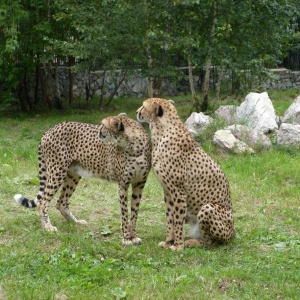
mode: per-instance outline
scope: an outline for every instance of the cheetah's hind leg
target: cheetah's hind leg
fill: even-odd
[[[232,211],[224,208],[216,204],[209,203],[202,206],[197,216],[197,222],[190,224],[191,228],[190,235],[193,239],[185,242],[186,247],[191,247],[201,245],[207,245],[218,244],[222,243],[227,242],[232,239],[234,235]]]
[[[84,220],[78,220],[71,212],[69,208],[69,199],[75,190],[78,184],[81,177],[75,173],[69,174],[71,173],[68,173],[64,182],[63,182],[61,191],[59,199],[56,204],[56,208],[60,210],[61,214],[65,217],[66,220],[69,220],[74,222],[78,224],[82,224],[85,225],[88,223]]]

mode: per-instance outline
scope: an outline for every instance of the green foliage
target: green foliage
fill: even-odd
[[[210,37],[214,1],[164,1],[160,0],[139,2],[119,0],[115,1],[43,1],[3,0],[0,9],[0,28],[1,32],[0,47],[0,108],[12,104],[18,99],[22,110],[32,110],[39,106],[51,108],[55,105],[54,95],[49,95],[49,84],[39,72],[42,67],[51,69],[53,60],[60,59],[67,62],[72,71],[84,71],[96,68],[105,70],[112,69],[122,70],[128,77],[133,69],[140,68],[144,74],[153,79],[168,78],[172,79],[177,76],[175,66],[186,66],[188,60],[196,67],[203,66],[208,57],[208,49],[211,48],[212,65],[225,67],[230,70],[235,78],[233,90],[238,90],[245,79],[246,70],[253,76],[267,77],[266,68],[276,66],[278,61],[283,57],[286,51],[297,44],[297,23],[299,19],[299,0],[245,1],[238,4],[231,0],[217,1],[218,11],[215,33]],[[43,103],[39,103],[28,91],[28,79],[34,72],[42,82]]]

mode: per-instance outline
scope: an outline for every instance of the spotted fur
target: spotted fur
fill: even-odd
[[[166,240],[158,245],[162,247],[178,250],[195,245],[206,244],[217,242],[227,242],[234,237],[234,228],[232,206],[230,195],[229,184],[223,172],[218,164],[202,150],[192,137],[178,115],[173,102],[157,98],[150,98],[144,102],[142,107],[138,109],[137,114],[138,121],[149,123],[152,135],[152,166],[156,176],[163,188],[165,198],[167,223]],[[190,234],[192,238],[184,242],[183,224],[185,220],[190,224]]]
[[[48,209],[50,202],[57,190],[61,188],[60,196],[55,206],[66,219],[82,224],[86,224],[85,220],[78,220],[69,209],[69,200],[82,176],[87,177],[96,177],[118,183],[121,212],[123,243],[127,245],[132,244],[137,244],[141,242],[136,233],[136,224],[142,192],[151,166],[151,141],[143,127],[138,122],[123,115],[104,118],[101,125],[70,122],[61,123],[48,130],[41,139],[39,147],[39,173],[40,187],[39,192],[34,200],[30,200],[18,194],[14,197],[17,203],[26,207],[33,207],[38,206],[39,213],[43,228],[48,231],[57,231],[56,227],[52,226],[48,214]],[[128,219],[128,189],[131,184],[132,189],[131,206],[131,220]]]

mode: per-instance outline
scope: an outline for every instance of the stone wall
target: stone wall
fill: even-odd
[[[90,73],[90,77],[85,73],[78,73],[74,75],[74,85],[73,92],[75,97],[85,97],[86,91],[85,87],[87,84],[90,88],[90,96],[99,96],[103,95],[104,98],[108,98],[114,92],[122,77],[121,71],[111,71],[107,72],[101,71],[95,71]],[[127,75],[125,79],[120,85],[115,95],[117,97],[139,97],[137,98],[147,97],[147,86],[148,82],[138,69],[134,74]],[[275,89],[289,89],[293,88],[300,89],[300,71],[293,71],[285,69],[277,69],[272,70],[274,74],[273,78],[267,80],[261,84],[266,90]],[[154,85],[156,95],[163,95],[170,96],[190,93],[189,85],[186,68],[181,68],[182,74],[178,80],[172,79],[165,79],[160,82],[156,82],[155,87]],[[64,67],[59,67],[58,70],[60,93],[63,98],[68,98],[69,87],[68,70]],[[198,76],[193,77],[196,90],[199,90],[202,84],[203,79]],[[31,95],[33,91],[34,78],[32,78],[32,83],[29,89]],[[211,88],[213,88],[216,81],[214,77],[211,80]],[[227,85],[225,81],[227,87],[231,85],[228,79]]]
[[[300,71],[293,71],[286,69],[282,68],[284,69],[272,69],[272,71],[274,75],[272,79],[269,79],[264,82],[263,85],[267,90],[275,89],[276,90],[282,90],[295,88],[296,89],[300,89]]]
[[[113,71],[104,73],[103,71],[95,71],[90,73],[89,82],[86,81],[90,88],[91,96],[99,96],[103,95],[104,98],[108,98],[115,90],[121,81],[122,75],[120,71],[111,72]],[[142,77],[140,72],[137,71],[134,75],[128,76],[122,82],[117,91],[116,94],[117,97],[142,97],[146,95],[147,89],[147,79]],[[79,73],[75,75],[74,82],[74,87],[73,89],[75,97],[85,93],[85,89],[84,74]],[[62,89],[68,91],[68,79],[67,74],[64,74],[64,79],[67,85]]]
[[[88,82],[90,89],[91,96],[99,96],[103,95],[104,98],[108,98],[115,90],[117,86],[118,88],[115,96],[120,97],[137,97],[139,98],[147,96],[148,80],[142,75],[140,70],[138,70],[133,74],[127,75],[124,81],[118,86],[121,80],[123,74],[119,71],[109,71],[104,73],[104,71],[94,71],[90,73],[89,80],[84,80],[85,74],[83,73],[77,73],[74,77],[74,86],[73,91],[75,96],[85,95],[85,86]],[[189,83],[186,75],[186,79],[175,80],[169,79],[165,79],[159,82],[155,81],[154,86],[154,90],[156,95],[162,94],[171,96],[180,94],[181,93],[189,93]],[[59,72],[61,87],[61,92],[63,96],[68,97],[68,87],[69,89],[68,72],[62,67]],[[195,87],[199,88],[199,77],[195,76],[194,81]]]

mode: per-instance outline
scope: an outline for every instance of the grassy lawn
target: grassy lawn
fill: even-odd
[[[16,113],[1,114],[0,122],[0,300],[53,299],[57,300],[78,299],[219,299],[299,299],[300,289],[300,154],[299,149],[287,149],[275,147],[270,151],[253,155],[237,155],[220,153],[211,143],[207,135],[202,147],[222,166],[230,182],[235,215],[236,238],[227,245],[189,249],[176,253],[160,248],[156,245],[165,238],[165,216],[162,189],[151,172],[144,191],[138,222],[138,232],[143,241],[142,245],[126,247],[121,245],[119,209],[117,185],[95,179],[82,179],[71,200],[71,209],[75,216],[86,220],[89,225],[83,226],[67,223],[52,204],[50,211],[51,223],[58,228],[58,232],[46,232],[41,230],[40,221],[35,210],[18,207],[13,200],[13,194],[19,193],[34,198],[38,191],[37,168],[37,147],[43,132],[51,126],[62,121],[75,121],[99,123],[103,117],[126,111],[130,117],[135,118],[135,111],[141,104],[141,100],[115,100],[110,112],[77,110],[27,116]],[[299,91],[269,92],[278,115],[282,115],[300,92]],[[189,116],[191,105],[189,97],[174,98],[183,121]]]

